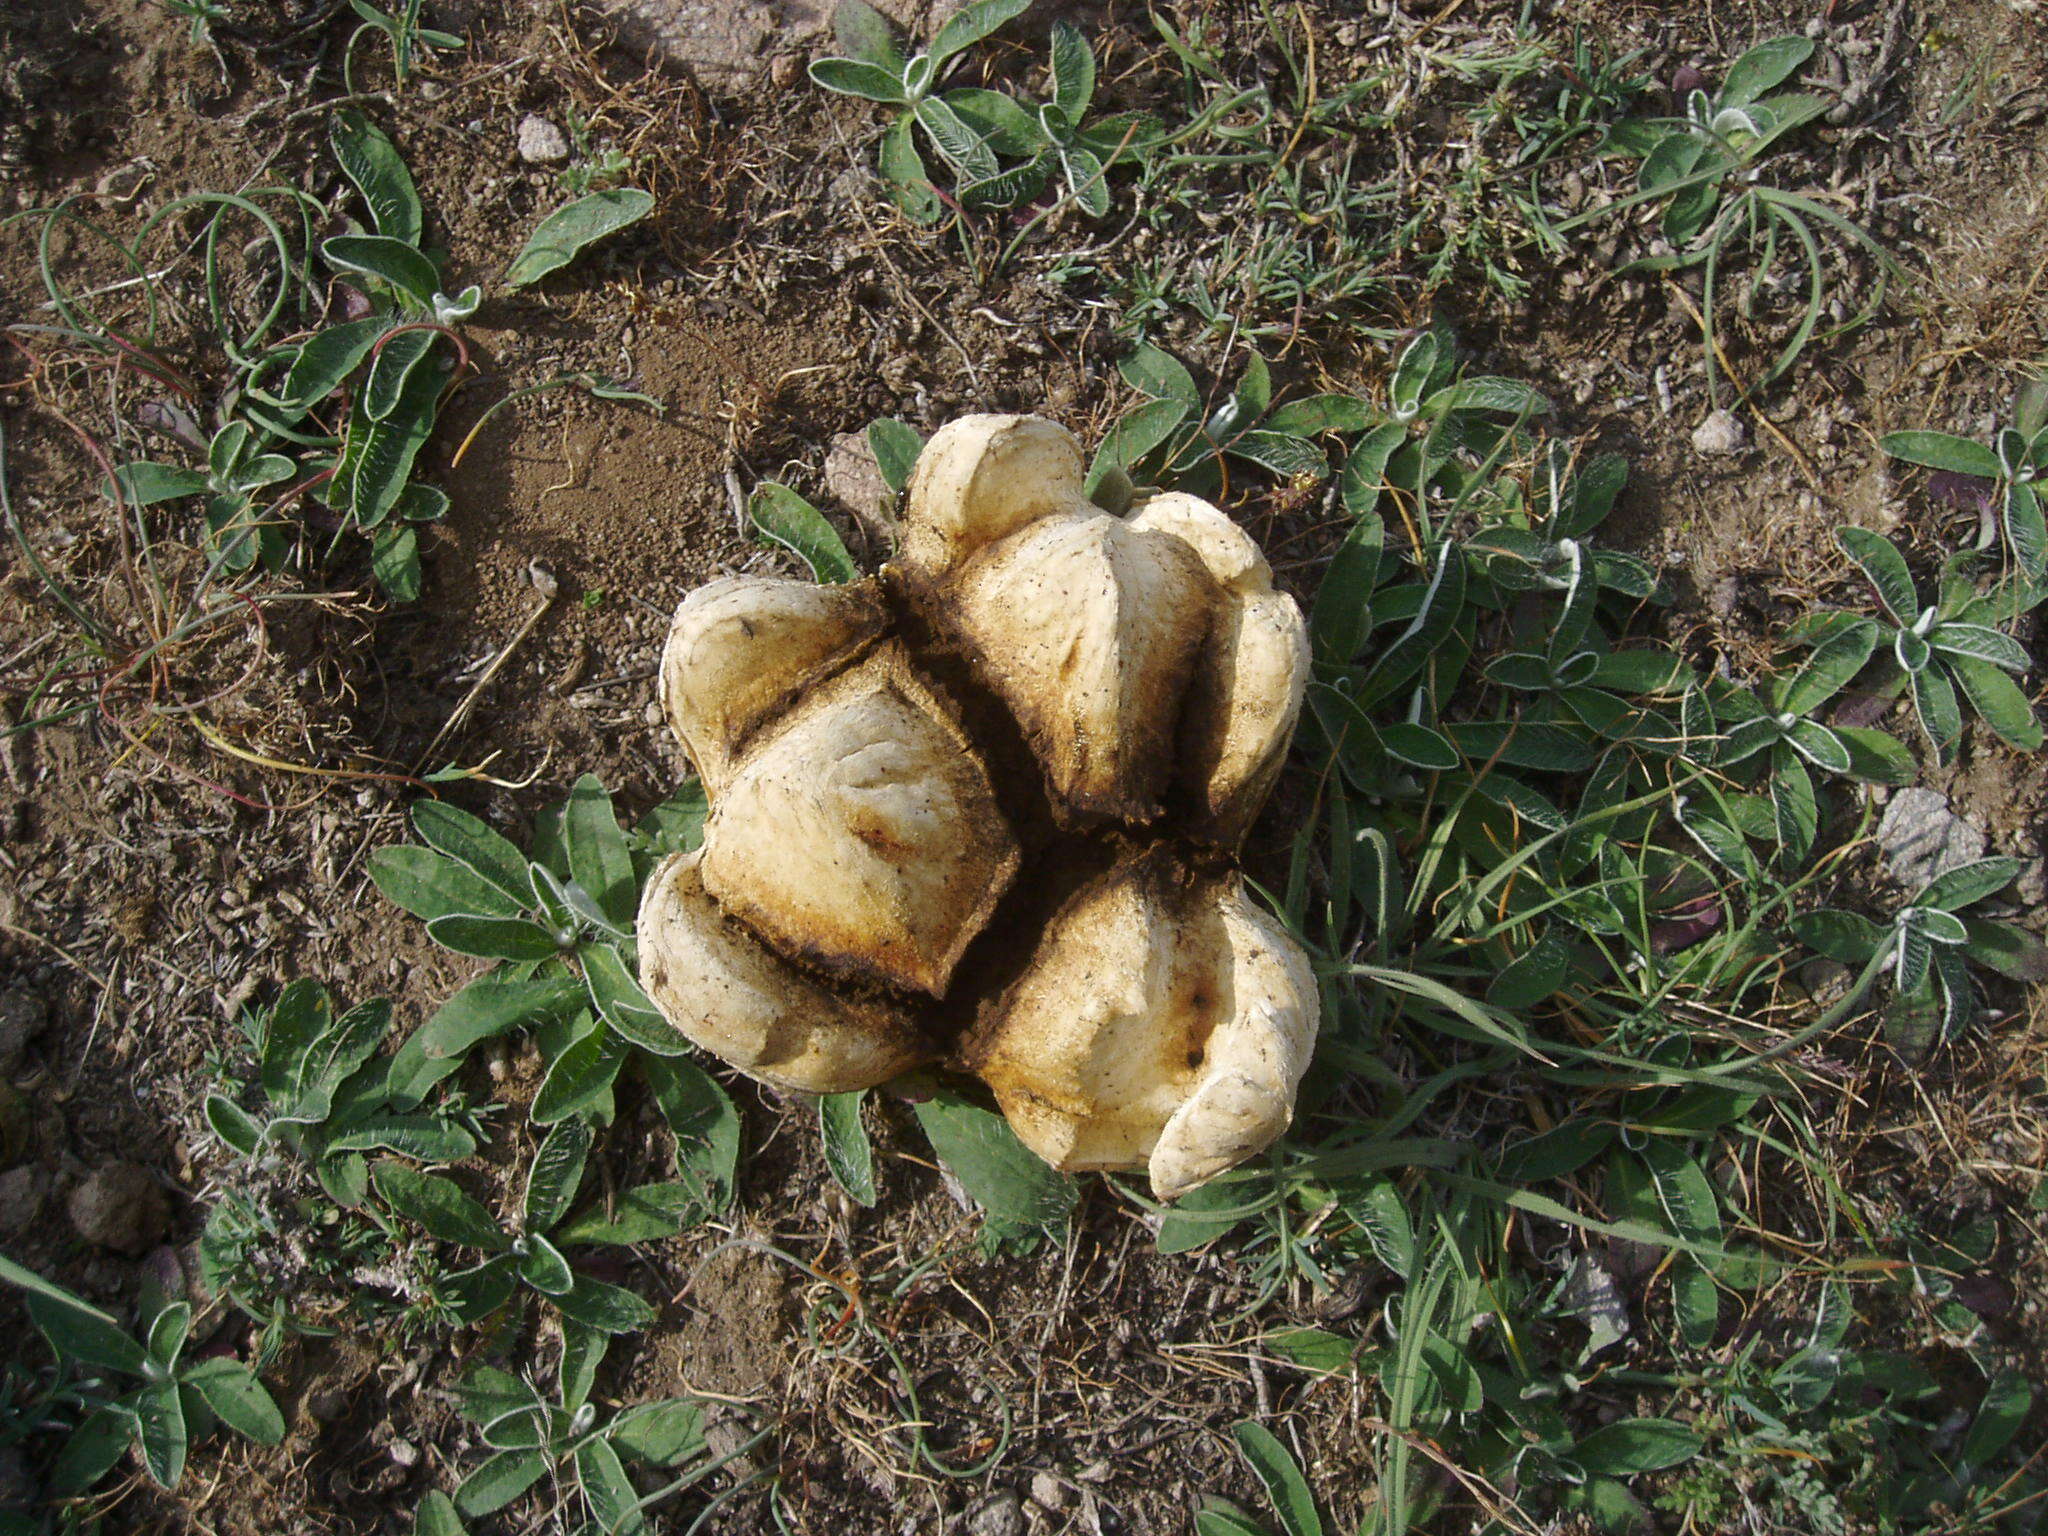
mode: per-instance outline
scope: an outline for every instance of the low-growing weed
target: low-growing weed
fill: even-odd
[[[453,1508],[469,1518],[493,1514],[550,1474],[592,1529],[624,1535],[647,1530],[646,1510],[690,1486],[710,1471],[700,1403],[681,1397],[642,1403],[606,1417],[590,1398],[610,1337],[573,1328],[565,1332],[554,1397],[549,1399],[523,1378],[488,1364],[472,1368],[461,1385],[459,1400],[464,1415],[478,1426],[485,1445],[495,1452],[467,1474],[453,1496]],[[627,1463],[678,1473],[663,1488],[644,1496],[629,1477]],[[702,1460],[708,1463],[679,1471],[683,1464]]]
[[[47,1470],[48,1492],[60,1497],[83,1493],[98,1483],[133,1445],[151,1479],[161,1488],[175,1488],[183,1476],[190,1445],[222,1425],[259,1444],[274,1445],[283,1440],[285,1423],[275,1402],[250,1368],[227,1354],[194,1357],[187,1349],[194,1317],[190,1302],[158,1295],[145,1301],[138,1338],[123,1328],[115,1317],[1,1255],[0,1280],[23,1291],[31,1319],[60,1362],[80,1378],[74,1406],[91,1405]]]
[[[272,1006],[246,1011],[240,1020],[255,1059],[257,1107],[247,1109],[234,1085],[208,1095],[205,1118],[234,1161],[215,1170],[199,1253],[206,1282],[272,1331],[327,1332],[344,1323],[397,1318],[408,1328],[431,1320],[432,1279],[411,1273],[412,1254],[402,1236],[371,1207],[368,1153],[382,1151],[435,1162],[462,1159],[477,1150],[482,1120],[456,1097],[397,1108],[388,1085],[389,1057],[378,1054],[390,1031],[391,1005],[381,998],[337,1013],[324,986],[303,979],[287,986]]]
[[[1785,374],[1813,342],[1829,306],[1829,277],[1823,235],[1862,251],[1876,267],[1877,282],[1859,315],[1841,320],[1834,333],[1853,328],[1874,313],[1898,264],[1868,231],[1824,202],[1775,184],[1768,171],[1783,140],[1827,111],[1827,99],[1787,88],[1815,53],[1813,41],[1788,35],[1756,45],[1729,65],[1717,94],[1695,88],[1678,119],[1638,119],[1611,130],[1605,141],[1609,151],[1641,157],[1636,193],[1555,224],[1559,235],[1602,216],[1647,203],[1662,205],[1661,229],[1673,252],[1636,259],[1625,270],[1652,272],[1700,270],[1704,284],[1700,306],[1709,390],[1720,399],[1722,289],[1746,261],[1749,273],[1737,306],[1745,322],[1761,319],[1781,292],[1795,292],[1788,333],[1769,363],[1741,391],[1742,399]]]

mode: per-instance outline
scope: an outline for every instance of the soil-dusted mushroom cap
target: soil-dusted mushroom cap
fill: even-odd
[[[979,549],[1046,515],[1086,508],[1085,475],[1078,446],[1066,430],[1040,417],[1015,415],[972,415],[957,419],[938,431],[920,452],[907,487],[906,529],[900,563],[926,581],[935,581]]]
[[[1305,694],[1310,656],[1307,626],[1294,599],[1272,587],[1270,568],[1250,535],[1210,504],[1182,493],[1151,497],[1133,512],[1132,525],[1177,537],[1199,557],[1220,589],[1215,614],[1183,708],[1178,773],[1193,805],[1193,824],[1186,830],[1225,847],[1235,847],[1256,817],[1286,756]]]
[[[660,689],[666,719],[709,790],[715,793],[728,776],[732,756],[748,734],[800,690],[838,669],[881,633],[886,619],[875,582],[823,587],[806,582],[740,577],[717,580],[689,594],[677,609],[662,658]]]
[[[931,1059],[934,1054],[902,1011],[886,1002],[841,999],[777,956],[720,911],[702,886],[701,851],[672,856],[658,868],[644,892],[637,925],[643,987],[668,1019],[694,1043],[753,1076],[787,1089],[832,1094],[874,1086]]]
[[[947,586],[946,615],[977,655],[984,679],[1009,706],[1033,743],[1059,809],[1142,824],[1158,817],[1162,792],[1175,769],[1174,730],[1208,626],[1213,595],[1201,564],[1181,541],[1095,510],[1047,517],[983,550],[967,562]]]
[[[754,736],[715,802],[707,827],[703,881],[717,901],[787,954],[826,968],[941,997],[963,948],[980,932],[1017,869],[1018,849],[973,746],[893,644],[804,695],[781,720]]]
[[[678,1030],[740,1069],[787,1087],[826,1093],[872,1085],[915,1065],[945,1058],[985,1078],[1024,1144],[1063,1170],[1146,1168],[1161,1197],[1179,1196],[1269,1145],[1285,1128],[1314,1040],[1318,995],[1300,945],[1248,899],[1230,861],[1278,773],[1299,713],[1310,663],[1305,625],[1248,534],[1212,505],[1182,494],[1156,495],[1124,518],[1088,502],[1079,445],[1061,427],[1033,416],[970,416],[945,427],[925,446],[911,477],[900,558],[877,580],[837,588],[751,578],[714,583],[681,605],[663,658],[662,701],[713,802],[701,852],[665,863],[645,895],[639,925],[643,986]]]
[[[1121,864],[1071,898],[1052,921],[1034,959],[966,1049],[966,1062],[989,1083],[1018,1137],[1053,1166],[1069,1171],[1147,1168],[1162,1199],[1181,1194],[1270,1145],[1291,1120],[1293,1095],[1313,1047],[1317,1006],[1313,977],[1298,945],[1245,899],[1239,879],[1194,876],[1163,848]]]

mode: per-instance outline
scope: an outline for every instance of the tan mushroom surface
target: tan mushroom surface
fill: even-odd
[[[700,1047],[775,1086],[822,1094],[864,1088],[931,1063],[982,1077],[1024,1144],[1059,1169],[1145,1169],[1162,1199],[1185,1193],[1269,1146],[1285,1129],[1316,1037],[1317,988],[1301,946],[1247,895],[1235,857],[1286,756],[1308,676],[1306,626],[1250,536],[1214,506],[1184,494],[1158,494],[1118,517],[1087,500],[1081,450],[1067,431],[1039,417],[979,415],[953,421],[926,445],[910,480],[900,554],[878,577],[841,587],[733,577],[692,592],[678,608],[660,669],[663,709],[713,803],[701,850],[667,860],[646,889],[637,926],[643,987],[668,1020]]]

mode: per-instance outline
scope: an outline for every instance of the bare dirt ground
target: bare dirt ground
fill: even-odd
[[[407,769],[540,597],[529,572],[543,564],[560,592],[443,754],[489,761],[508,789],[464,788],[456,800],[510,830],[591,771],[634,813],[660,800],[681,772],[652,691],[665,617],[683,591],[718,573],[782,566],[741,528],[736,486],[774,475],[817,495],[829,440],[886,413],[927,430],[966,410],[1042,410],[1091,440],[1128,400],[1110,315],[1030,262],[984,288],[944,237],[908,230],[872,192],[869,114],[765,63],[747,85],[705,84],[609,40],[606,17],[565,3],[435,7],[469,48],[435,61],[389,120],[458,282],[491,282],[556,188],[512,148],[522,116],[577,114],[634,155],[659,208],[646,224],[539,291],[489,298],[469,332],[480,382],[588,366],[631,378],[665,413],[548,394],[493,416],[456,468],[448,461],[497,389],[465,387],[428,452],[454,510],[425,540],[426,600],[392,609],[355,585],[192,664],[223,693],[209,718],[238,755],[174,724],[130,737],[98,715],[5,738],[0,756],[0,989],[39,998],[48,1020],[11,1067],[0,1244],[113,1306],[134,1294],[137,1260],[84,1243],[65,1220],[70,1191],[109,1160],[143,1163],[169,1198],[168,1242],[191,1239],[210,1157],[198,1108],[239,1003],[302,974],[421,1019],[470,972],[368,887],[364,852],[403,835]],[[902,1105],[881,1109],[882,1203],[864,1211],[831,1194],[807,1108],[733,1078],[748,1121],[741,1189],[727,1229],[694,1232],[635,1260],[663,1318],[631,1355],[631,1395],[693,1390],[775,1425],[787,1513],[807,1532],[1184,1532],[1200,1492],[1257,1500],[1227,1427],[1250,1415],[1293,1425],[1341,1513],[1355,1503],[1371,1399],[1355,1382],[1306,1375],[1257,1349],[1269,1329],[1370,1317],[1388,1282],[1361,1271],[1335,1296],[1284,1292],[1252,1316],[1253,1288],[1226,1252],[1157,1256],[1141,1212],[1091,1183],[1070,1246],[986,1258]],[[1564,426],[1634,462],[1622,514],[1633,546],[1665,564],[1683,596],[1672,625],[1730,651],[1759,650],[1791,601],[1844,584],[1826,529],[1846,519],[1916,537],[1971,514],[1918,495],[1874,447],[1883,431],[1925,425],[1980,438],[2048,337],[2048,14],[2003,0],[1559,7],[1663,81],[1783,29],[1827,38],[1869,102],[1815,170],[1906,266],[1873,324],[1811,349],[1732,454],[1702,456],[1690,441],[1710,405],[1684,287],[1587,258],[1528,258],[1529,294],[1513,303],[1471,284],[1396,293],[1386,324],[1449,315],[1485,370],[1529,380],[1563,402]],[[144,0],[62,0],[0,18],[0,214],[85,195],[113,221],[192,189],[286,181],[324,198],[339,184],[304,82],[346,28],[310,0],[241,7],[213,51]],[[443,1341],[358,1338],[296,1346],[276,1374],[292,1432],[278,1451],[216,1439],[174,1495],[127,1474],[104,1499],[110,1530],[395,1531],[468,1446],[444,1389],[466,1362]],[[1919,1064],[1875,1046],[1843,1063],[1840,1103],[1808,1106],[1838,1166],[1918,1219],[1947,1226],[1995,1209],[2011,1238],[1984,1321],[2048,1370],[2040,1223],[2015,1172],[2043,1166],[2048,1025],[2035,999],[1989,1035]],[[90,402],[32,385],[33,347],[18,341],[0,376],[10,487],[20,520],[56,575],[101,602],[122,602],[120,545],[91,492],[98,470],[48,405]],[[956,1481],[904,1455],[886,1363],[806,1333],[806,1277],[734,1237],[776,1246],[836,1275],[899,1277],[879,1309],[916,1378],[936,1450],[983,1473]],[[1332,76],[1381,64],[1388,50],[1506,35],[1519,6],[1477,3],[1311,8]],[[1930,782],[2003,853],[2043,855],[2043,767],[1987,740]],[[0,708],[18,719],[54,628],[41,585],[10,552],[0,578]],[[1387,348],[1329,329],[1281,354],[1282,377],[1341,388],[1377,385]],[[0,235],[0,316],[48,322],[31,224]],[[1083,12],[1135,92],[1151,34],[1142,8],[1113,2]],[[707,1531],[767,1530],[766,1505],[748,1496],[713,1514]],[[1275,558],[1298,591],[1314,587],[1319,542]],[[1166,338],[1194,362],[1220,359],[1221,342],[1192,327]],[[1428,138],[1428,100],[1396,114],[1389,134]],[[80,247],[74,285],[113,270]]]

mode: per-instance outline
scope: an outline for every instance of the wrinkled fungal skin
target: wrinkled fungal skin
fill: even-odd
[[[1273,589],[1270,568],[1253,539],[1209,503],[1178,492],[1152,497],[1133,510],[1132,525],[1178,538],[1200,558],[1218,589],[1216,607],[1181,716],[1179,770],[1190,789],[1194,809],[1186,832],[1226,848],[1236,848],[1250,828],[1283,764],[1301,710],[1309,674],[1309,644],[1305,625],[1294,599]]]
[[[767,1083],[807,1092],[848,1092],[933,1063],[981,1075],[1024,1143],[1060,1169],[1145,1169],[1162,1199],[1185,1193],[1270,1145],[1284,1130],[1316,1036],[1318,992],[1301,946],[1248,896],[1233,861],[1286,756],[1308,676],[1307,628],[1253,540],[1218,509],[1188,495],[1157,494],[1119,518],[1085,500],[1081,450],[1064,428],[1033,416],[966,416],[926,444],[910,479],[899,556],[877,579],[838,588],[744,577],[712,583],[681,604],[661,664],[663,708],[713,801],[702,851],[668,860],[647,888],[638,922],[643,986],[664,1015],[692,1041]]]
[[[724,787],[707,824],[703,884],[714,898],[783,951],[824,968],[942,997],[961,952],[985,924],[1017,870],[1018,850],[974,749],[900,651],[890,646],[812,691],[757,739],[758,745]]]
[[[1293,1097],[1313,1045],[1317,1007],[1313,977],[1298,945],[1245,899],[1239,876],[1195,877],[1165,849],[1156,849],[1099,879],[1072,898],[1053,920],[1031,966],[996,1006],[992,1021],[968,1043],[963,1059],[987,1082],[1020,1140],[1054,1166],[1071,1172],[1147,1167],[1155,1193],[1173,1199],[1268,1146],[1290,1123]]]
[[[695,1044],[757,1078],[786,1089],[823,1094],[870,1087],[937,1057],[904,1011],[885,1002],[842,999],[783,960],[723,913],[702,886],[700,851],[670,856],[657,870],[644,891],[637,924],[643,988],[668,1019]]]
[[[723,578],[691,592],[677,608],[660,670],[660,694],[667,721],[710,792],[716,794],[728,779],[732,756],[751,729],[806,687],[837,670],[881,634],[887,620],[876,582],[835,586],[755,578]]]

